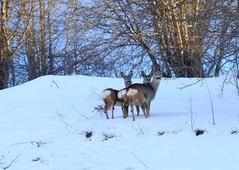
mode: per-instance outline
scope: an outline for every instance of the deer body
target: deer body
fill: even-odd
[[[129,104],[126,93],[127,93],[127,88],[123,88],[125,89],[122,89],[118,91],[118,95],[119,101],[120,101],[122,106],[123,116],[124,118],[128,117],[128,108]],[[148,75],[147,76],[143,70],[141,73],[141,74],[143,78],[143,84],[150,84],[151,82],[152,72]],[[140,104],[136,102],[135,101],[135,105],[137,112],[137,116],[139,116],[139,108]],[[143,112],[145,113],[144,110]]]
[[[154,99],[157,92],[160,81],[162,77],[162,71],[158,68],[157,67],[153,74],[153,79],[151,83],[143,84],[138,83],[130,85],[130,86],[126,88],[126,91],[124,91],[124,96],[127,101],[127,102],[124,103],[126,106],[128,101],[128,103],[131,109],[133,120],[134,121],[135,121],[134,110],[134,105],[139,105],[144,113],[144,114],[146,118],[150,116],[150,109],[151,101]],[[118,96],[123,96],[120,91],[119,93]],[[125,94],[126,92],[126,96]]]
[[[102,97],[105,104],[104,109],[104,113],[106,114],[106,118],[109,119],[109,117],[107,112],[111,106],[112,108],[112,119],[114,119],[114,106],[118,106],[122,105],[120,103],[117,94],[118,96],[118,90],[112,88],[109,88],[105,89],[102,93]]]
[[[118,92],[120,91],[112,88],[108,88],[104,90],[103,91],[101,95],[102,98],[105,104],[104,109],[104,113],[106,114],[106,118],[109,119],[108,112],[107,112],[110,108],[111,106],[112,108],[112,119],[114,119],[114,106],[121,106],[121,103],[118,97]],[[125,74],[121,72],[121,76],[123,77],[126,88],[127,87],[132,84],[132,73],[133,75],[132,69],[129,74],[130,75],[125,75]]]

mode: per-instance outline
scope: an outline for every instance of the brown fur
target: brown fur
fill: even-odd
[[[139,105],[141,108],[146,118],[148,118],[150,115],[150,108],[151,102],[154,98],[158,89],[159,84],[162,77],[162,72],[160,69],[156,69],[154,72],[153,77],[153,81],[149,84],[141,84],[139,83],[130,85],[127,89],[127,91],[126,96],[127,94],[127,99],[131,108],[132,115],[133,119],[133,121],[135,120],[134,113],[134,105]]]
[[[104,95],[104,94],[107,90],[111,92],[110,95],[108,95],[102,96],[103,100],[105,104],[104,109],[104,113],[106,114],[106,118],[109,119],[108,113],[108,109],[109,110],[111,106],[112,108],[112,119],[114,119],[114,113],[115,105],[117,106],[121,106],[121,104],[118,97],[118,93],[119,91],[115,89],[111,88],[106,88],[108,89],[103,90],[102,94]],[[123,77],[125,85],[127,88],[131,83],[132,85],[132,73],[133,75],[132,69],[129,74],[130,75],[126,75],[122,72],[121,71],[121,76]]]
[[[108,113],[107,112],[110,108],[111,106],[112,108],[112,119],[114,119],[114,108],[115,110],[114,106],[116,105],[119,106],[120,104],[117,94],[118,94],[118,90],[113,89],[111,88],[107,88],[109,89],[105,89],[103,92],[103,93],[107,91],[110,91],[111,92],[109,96],[108,94],[107,97],[103,98],[103,100],[105,104],[104,108],[104,112],[106,115],[107,119],[109,119]]]
[[[122,106],[122,110],[124,117],[124,118],[128,117],[128,109],[129,103],[126,95],[127,89],[128,88],[123,88],[125,89],[121,89],[118,93],[118,97],[120,100]],[[143,78],[143,84],[147,84],[151,83],[151,78],[153,73],[152,72],[148,75],[147,76],[143,70],[141,73],[141,74]],[[140,109],[139,108],[139,104],[136,103],[135,105],[137,112],[137,116],[139,116]]]

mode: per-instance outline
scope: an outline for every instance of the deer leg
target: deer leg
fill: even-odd
[[[114,104],[112,107],[112,119],[114,119]]]
[[[108,113],[106,112],[105,112],[107,120],[108,119],[109,119]]]
[[[149,108],[150,107],[146,106],[146,118],[150,117],[149,116]]]
[[[148,106],[148,115],[150,118],[150,113],[151,103],[151,101]]]
[[[125,110],[123,105],[121,105],[122,112],[123,114],[123,118],[126,118]]]
[[[142,102],[142,100],[139,100],[140,105],[145,117],[147,118],[146,110],[146,106],[145,102]]]
[[[139,116],[140,108],[139,110],[139,105],[134,106],[136,107],[137,112],[137,116]]]
[[[134,104],[131,102],[130,104],[132,116],[133,117],[133,121],[135,121],[134,110]]]
[[[114,113],[116,102],[117,101],[112,101],[112,119],[114,119]]]
[[[104,113],[106,114],[106,118],[109,119],[108,113],[107,112],[108,108],[106,104],[104,107]]]
[[[141,105],[141,110],[142,110],[145,117],[146,117],[145,108],[145,106],[143,105]]]
[[[123,109],[123,117],[126,118],[128,117],[128,112],[127,111],[129,110],[126,110],[126,106],[124,106]]]
[[[148,106],[148,117],[150,117],[150,106]]]
[[[126,107],[125,105],[125,109],[126,117],[128,117],[128,113],[129,105],[127,105]]]
[[[124,118],[128,117],[128,106],[127,106],[122,103],[121,106],[123,115],[123,119]]]
[[[150,103],[146,104],[146,111],[147,117],[150,117]]]

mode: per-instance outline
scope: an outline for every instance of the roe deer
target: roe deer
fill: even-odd
[[[118,97],[118,91],[120,91],[112,88],[108,88],[104,90],[103,91],[101,95],[102,98],[105,104],[104,109],[104,113],[106,114],[106,118],[109,119],[108,112],[106,111],[108,111],[111,106],[112,108],[112,119],[114,119],[114,108],[115,104],[117,106],[121,106],[121,102],[120,104]],[[132,84],[132,78],[133,72],[132,69],[128,75],[125,75],[122,71],[121,73],[122,78],[123,76],[125,87],[127,87]]]
[[[126,88],[119,90],[118,95],[119,100],[122,106],[123,117],[125,118],[128,117],[128,105],[129,107],[127,97],[126,95],[127,87]],[[141,73],[141,74],[143,78],[143,84],[147,84],[151,83],[151,79],[153,74],[152,72],[148,75],[147,76],[143,70]],[[140,105],[135,105],[137,112],[137,116],[139,116],[139,111],[140,113],[139,106]]]
[[[147,84],[141,84],[139,83],[133,84],[126,88],[126,97],[128,101],[129,106],[130,104],[133,120],[134,121],[135,121],[134,110],[134,105],[139,105],[142,109],[146,118],[150,116],[150,106],[151,102],[154,98],[158,89],[159,84],[162,77],[162,71],[159,67],[155,68],[154,67],[153,79],[151,83]],[[126,104],[128,103],[123,103]],[[125,106],[124,107],[125,109]]]
[[[143,84],[151,83],[151,79],[153,75],[153,72],[152,72],[148,75],[147,76],[143,70],[141,73],[141,75],[143,78]]]

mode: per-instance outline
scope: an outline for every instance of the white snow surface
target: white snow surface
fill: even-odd
[[[115,108],[115,119],[107,120],[102,110],[103,102],[100,95],[104,89],[109,87],[119,89],[124,87],[123,79],[92,77],[75,75],[73,76],[44,76],[18,86],[0,91],[0,133],[1,137],[0,148],[0,169],[17,170],[140,170],[148,169],[153,170],[239,170],[239,101],[236,89],[229,81],[224,82],[224,77],[204,79],[188,79],[184,78],[176,79],[162,79],[155,98],[151,104],[151,118],[145,118],[142,113],[133,121],[130,113],[128,118],[124,119],[120,107]],[[196,136],[195,130],[205,131],[202,135]],[[212,110],[215,116],[215,125],[213,125]],[[143,82],[139,79],[133,79],[133,82]]]

